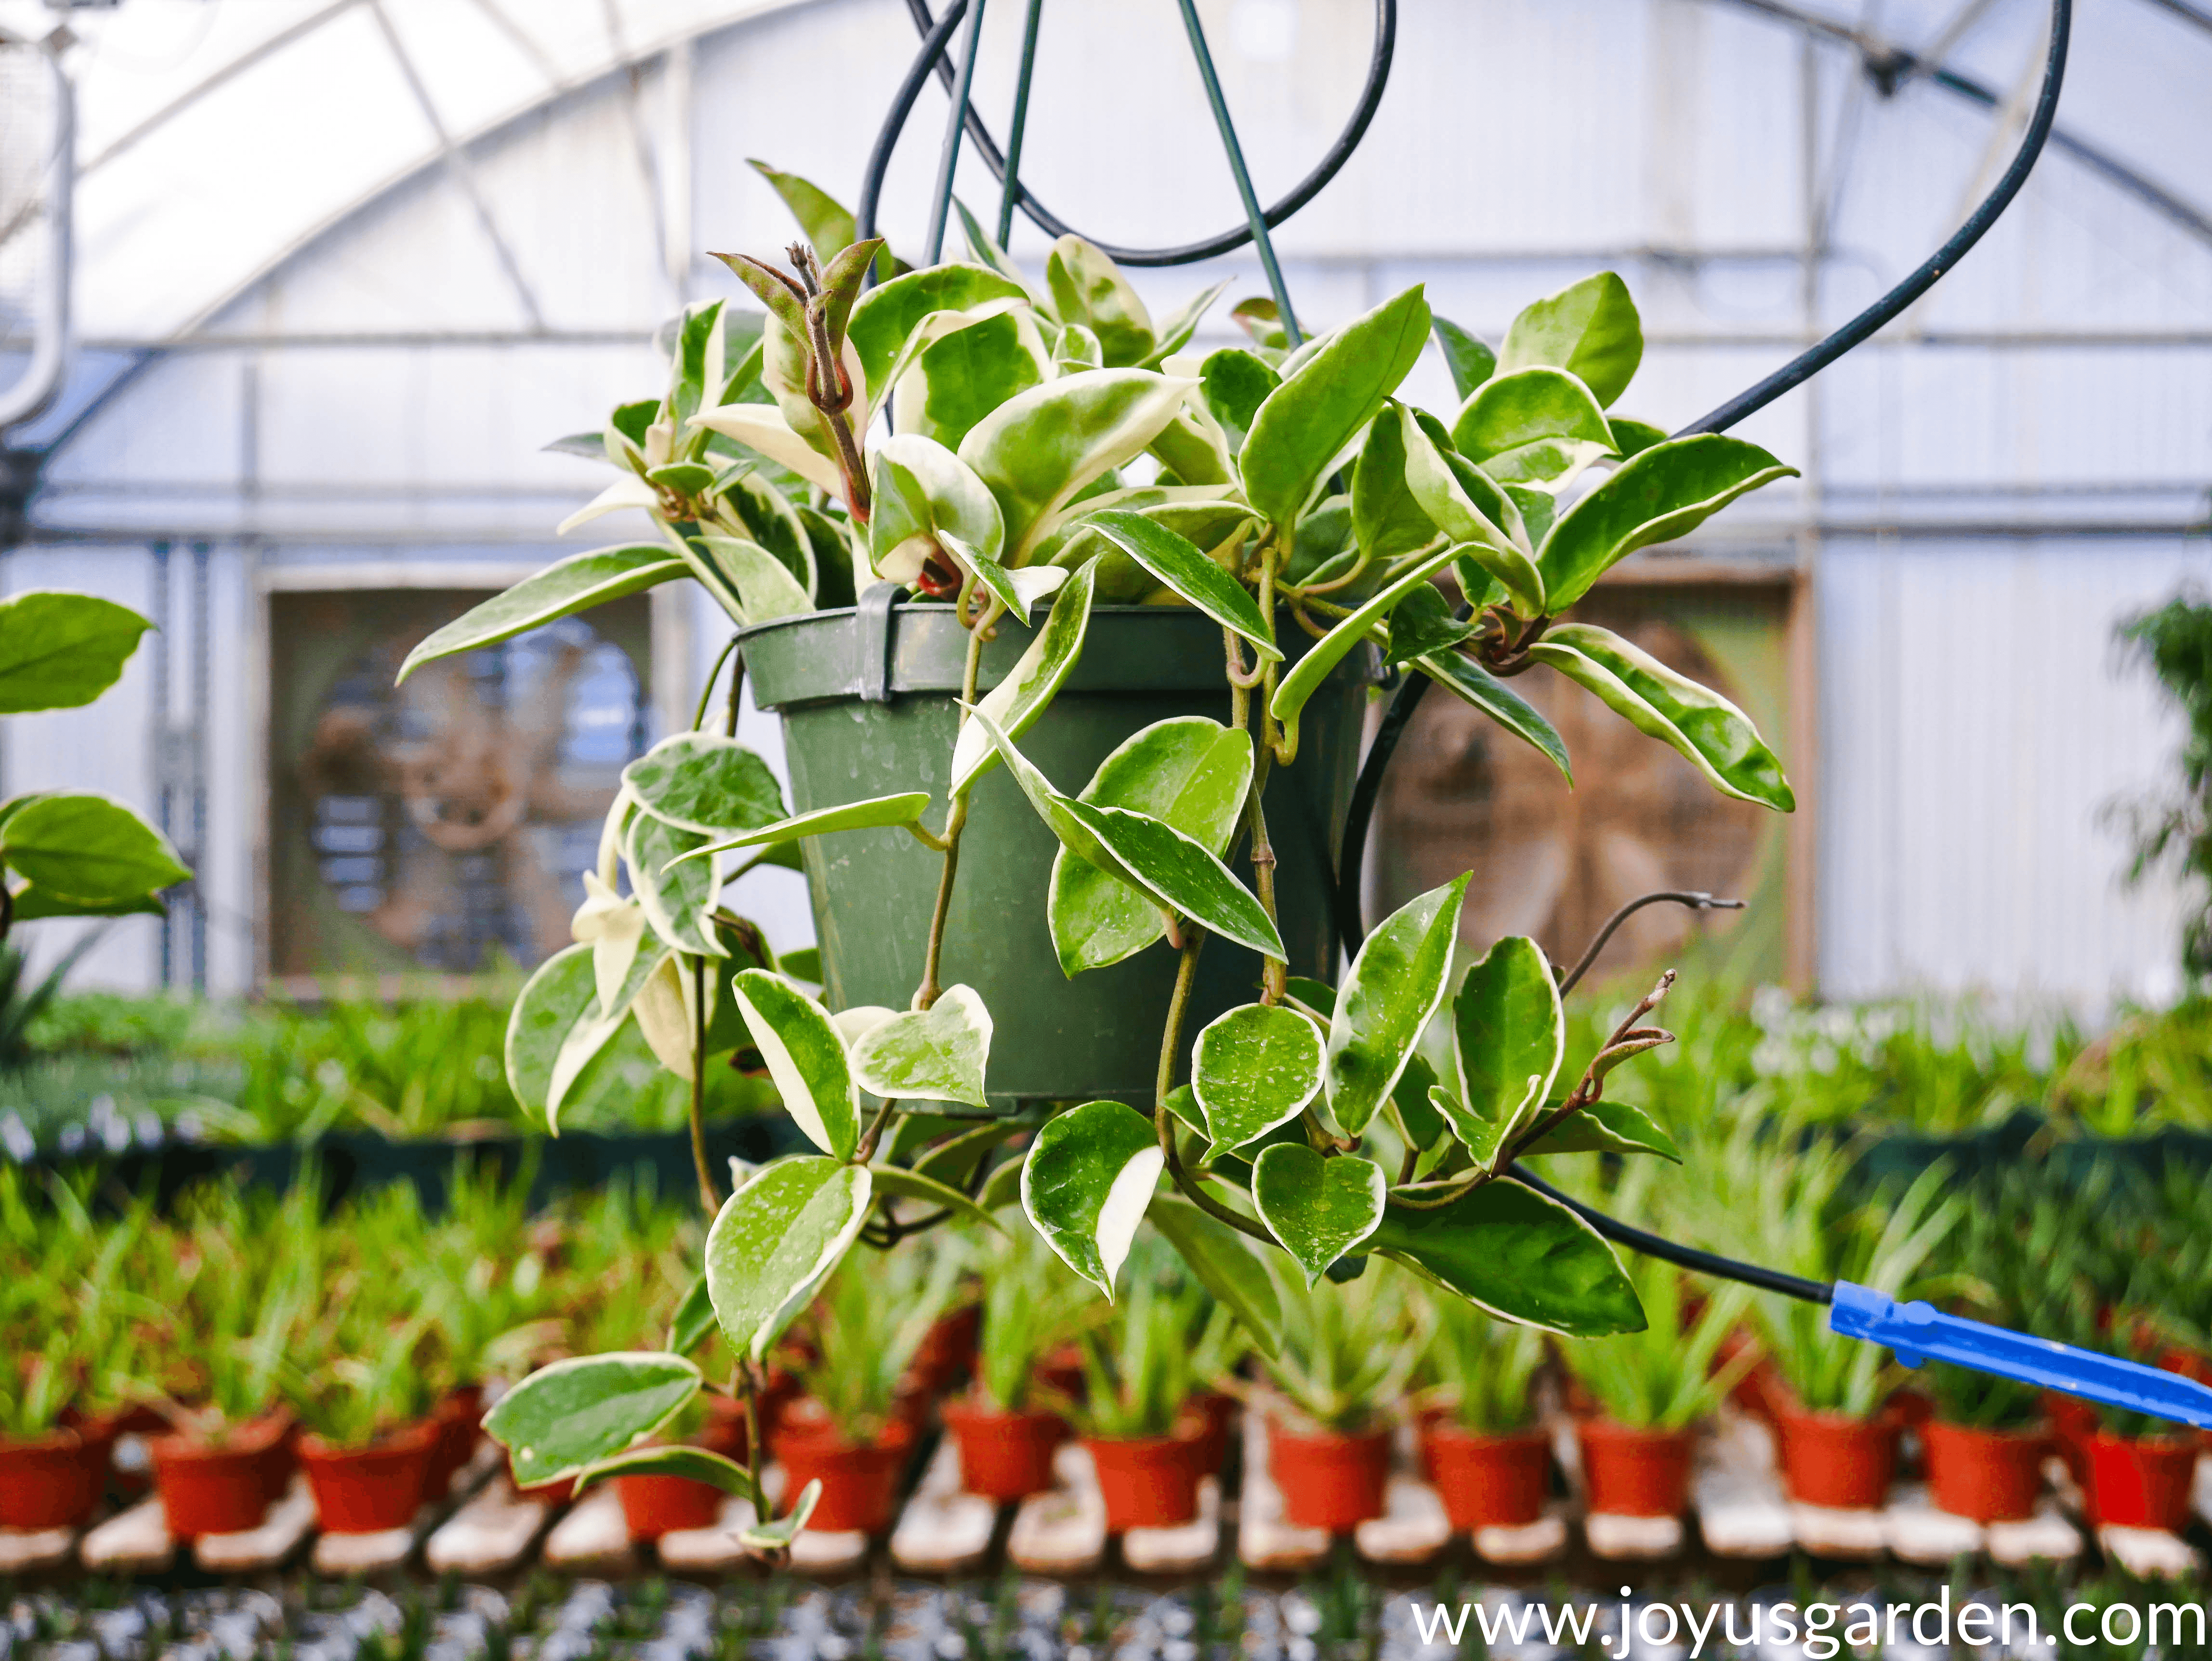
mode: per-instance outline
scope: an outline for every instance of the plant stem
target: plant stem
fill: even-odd
[[[724,666],[738,647],[738,637],[734,631],[714,662],[703,684],[691,727],[694,732],[702,729],[714,685]]]
[[[923,977],[911,1004],[915,1010],[931,1008],[940,992],[939,976],[942,944],[957,872],[960,841],[968,817],[968,798],[964,794],[952,801],[941,838],[944,847],[944,863],[927,943]],[[1000,608],[994,599],[970,627],[963,672],[962,705],[958,725],[965,727],[969,709],[975,703],[981,655],[988,631]]]
[[[733,666],[726,699],[724,736],[734,739],[738,729],[745,669],[744,658],[740,654]],[[736,645],[736,636],[731,644]]]
[[[1278,1244],[1266,1229],[1206,1194],[1182,1165],[1176,1141],[1175,1118],[1168,1104],[1199,955],[1206,937],[1204,931],[1193,923],[1180,957],[1177,978],[1164,1028],[1156,1080],[1155,1129],[1170,1177],[1179,1192],[1212,1217],[1268,1245]]]
[[[707,1151],[704,1117],[706,1050],[708,1026],[706,995],[708,959],[702,955],[692,958],[694,1009],[690,1126],[693,1156],[703,1210],[710,1220],[720,1212],[720,1201]]]

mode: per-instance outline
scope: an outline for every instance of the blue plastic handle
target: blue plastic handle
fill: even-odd
[[[1833,1332],[1891,1348],[1907,1366],[1930,1358],[2089,1400],[2203,1427],[2212,1427],[2212,1390],[2180,1374],[1942,1312],[1923,1300],[1901,1305],[1886,1294],[1841,1280],[1834,1284],[1830,1323]]]

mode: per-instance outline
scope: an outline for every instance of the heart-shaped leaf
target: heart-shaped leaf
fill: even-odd
[[[1225,852],[1243,811],[1255,763],[1249,734],[1203,716],[1182,716],[1153,723],[1123,742],[1102,764],[1077,800],[1093,806],[1121,807],[1152,815],[1190,837],[1218,858]],[[1162,937],[1164,925],[1159,909],[1146,894],[1064,848],[1054,856],[1047,913],[1061,967],[1068,977],[1121,961]]]
[[[1279,1354],[1283,1318],[1279,1289],[1266,1263],[1249,1245],[1245,1236],[1177,1195],[1162,1195],[1155,1199],[1148,1214],[1154,1226],[1176,1249],[1206,1290],[1243,1325],[1261,1353],[1271,1359]]]
[[[1371,1161],[1350,1155],[1331,1159],[1303,1144],[1282,1143],[1265,1148],[1254,1164],[1252,1194],[1257,1213],[1301,1269],[1308,1289],[1312,1288],[1333,1262],[1373,1235],[1384,1216],[1387,1182],[1382,1169]]]
[[[1205,1115],[1216,1153],[1235,1149],[1297,1115],[1322,1087],[1323,1048],[1321,1034],[1309,1019],[1287,1009],[1252,1003],[1226,1012],[1200,1031],[1194,1048],[1192,1091]]]
[[[82,707],[115,684],[151,621],[127,607],[88,593],[31,589],[0,600],[0,715]]]
[[[1054,310],[1061,324],[1085,326],[1099,338],[1105,365],[1117,367],[1142,363],[1154,350],[1157,337],[1147,307],[1109,258],[1095,246],[1072,234],[1059,237],[1048,257],[1046,273]]]
[[[1390,1097],[1424,1031],[1443,1003],[1469,873],[1414,898],[1376,927],[1363,944],[1335,1000],[1327,1048],[1327,1077],[1330,1110],[1347,1131],[1357,1135]]]
[[[1492,1155],[1530,1121],[1547,1098],[1565,1058],[1565,1023],[1556,983],[1541,948],[1528,937],[1509,936],[1498,940],[1483,958],[1469,968],[1454,1004],[1453,1025],[1457,1088],[1449,1112],[1463,1141],[1487,1145],[1479,1152]],[[1485,1169],[1494,1168],[1494,1159],[1484,1159]]]
[[[760,1361],[845,1254],[866,1219],[873,1191],[868,1168],[818,1156],[792,1156],[764,1166],[726,1201],[709,1232],[705,1251],[709,1295],[724,1335],[740,1356]]]
[[[1591,624],[1557,625],[1530,648],[1530,654],[1577,681],[1647,734],[1673,746],[1723,794],[1787,812],[1795,810],[1795,796],[1778,761],[1747,715],[1722,696],[1695,683],[1619,636]]]
[[[1066,848],[1152,899],[1163,910],[1186,916],[1212,932],[1277,961],[1287,960],[1279,934],[1257,900],[1209,849],[1160,819],[1125,809],[1094,806],[1060,794],[979,709],[972,723],[991,734],[1024,794]]]
[[[750,968],[737,974],[731,982],[738,1011],[757,1047],[760,1050],[787,1110],[814,1144],[840,1159],[850,1158],[859,1140],[860,1104],[845,1041],[828,1012],[792,983],[769,971]]]
[[[698,1369],[682,1356],[661,1351],[592,1355],[555,1362],[529,1375],[495,1401],[482,1423],[484,1433],[508,1451],[514,1483],[523,1488],[564,1479],[630,1446],[666,1424],[697,1394],[702,1379]]]
[[[956,739],[949,794],[956,799],[971,790],[975,782],[998,764],[999,753],[991,736],[994,726],[1010,739],[1020,737],[1042,714],[1080,658],[1095,591],[1097,563],[1094,559],[1075,571],[1056,595],[1046,619],[1010,673],[981,699],[977,709],[988,721],[964,722]]]
[[[1629,1278],[1604,1240],[1566,1208],[1512,1180],[1504,1179],[1480,1185],[1447,1206],[1433,1209],[1389,1208],[1370,1241],[1372,1248],[1497,1315],[1579,1338],[1643,1330],[1644,1311]]]
[[[750,748],[717,734],[691,731],[665,739],[623,770],[623,783],[633,800],[647,812],[682,830],[702,835],[722,836],[750,830],[786,818],[781,788],[765,760]]]
[[[878,445],[873,458],[874,503],[867,529],[871,564],[885,581],[913,584],[930,556],[943,548],[941,538],[949,533],[965,548],[996,564],[1004,544],[1004,523],[997,503],[984,484],[950,448],[921,434],[904,430]]]
[[[718,862],[711,856],[689,861],[683,856],[704,850],[711,838],[678,828],[647,812],[632,812],[622,832],[623,854],[629,867],[633,891],[654,933],[672,949],[696,956],[724,957],[727,952],[717,936],[710,918],[720,891]]]
[[[1644,344],[1637,309],[1624,282],[1615,272],[1600,272],[1528,305],[1514,319],[1496,362],[1501,375],[1540,364],[1569,370],[1588,385],[1601,406],[1607,407],[1624,392],[1640,363]]]
[[[1323,473],[1373,418],[1411,370],[1425,346],[1431,316],[1421,288],[1417,284],[1345,326],[1304,358],[1259,407],[1237,457],[1246,500],[1273,524],[1293,525]]]
[[[1085,521],[1196,609],[1254,646],[1261,659],[1279,662],[1283,656],[1256,602],[1243,585],[1194,545],[1156,520],[1130,511],[1111,509],[1091,514]]]
[[[396,679],[402,682],[423,663],[495,643],[547,623],[686,575],[688,568],[666,545],[651,543],[610,546],[568,556],[550,565],[432,633],[410,650]]]
[[[1596,459],[1616,453],[1611,429],[1597,399],[1578,378],[1564,369],[1535,366],[1491,379],[1468,399],[1452,424],[1451,437],[1459,453],[1498,482],[1538,484],[1557,491]]]
[[[1085,1104],[1049,1120],[1039,1129],[1022,1166],[1020,1193],[1024,1210],[1039,1232],[1070,1269],[1113,1299],[1115,1279],[1151,1202],[1165,1159],[1150,1120],[1122,1103],[1101,1100]]]
[[[1634,456],[1583,496],[1557,520],[1540,549],[1538,561],[1547,602],[1554,611],[1563,611],[1584,594],[1603,573],[1636,550],[1682,536],[1739,496],[1796,472],[1757,446],[1717,433],[1663,441]]]
[[[991,1014],[971,987],[958,984],[945,989],[930,1009],[902,1012],[869,1031],[852,1045],[852,1068],[860,1087],[881,1098],[957,1101],[984,1109],[990,1105],[984,1080],[993,1032]]]

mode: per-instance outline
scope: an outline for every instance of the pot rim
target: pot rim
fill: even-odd
[[[2100,1427],[2088,1439],[2093,1451],[2106,1449],[2137,1450],[2159,1455],[2179,1456],[2185,1452],[2193,1457],[2202,1451],[2202,1440],[2194,1433],[2161,1433],[2136,1437],[2124,1436]]]
[[[1601,1413],[1576,1421],[1577,1436],[1594,1436],[1599,1439],[1620,1443],[1632,1442],[1647,1444],[1685,1442],[1693,1441],[1698,1427],[1696,1423],[1668,1430],[1628,1426]]]
[[[341,1445],[313,1432],[302,1432],[297,1446],[302,1460],[327,1464],[368,1457],[409,1453],[436,1447],[441,1428],[435,1419],[425,1418],[387,1430],[365,1444]]]
[[[1524,1446],[1534,1443],[1549,1449],[1551,1434],[1539,1424],[1521,1430],[1493,1433],[1471,1430],[1448,1417],[1422,1427],[1423,1438],[1490,1446]]]
[[[2026,1427],[1995,1427],[1965,1425],[1944,1419],[1939,1414],[1926,1422],[1921,1431],[1924,1436],[1929,1429],[1939,1429],[1950,1434],[2014,1444],[2048,1441],[2054,1433],[2056,1424],[2045,1415]]]
[[[293,1428],[295,1421],[289,1412],[279,1409],[233,1427],[230,1439],[219,1445],[185,1431],[173,1430],[146,1438],[150,1456],[157,1459],[190,1459],[230,1457],[258,1457],[267,1455]]]

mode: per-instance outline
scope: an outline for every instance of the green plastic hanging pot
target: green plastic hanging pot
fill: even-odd
[[[1045,903],[1057,842],[1000,766],[975,785],[942,952],[940,981],[974,986],[995,1022],[988,1080],[994,1103],[1109,1098],[1149,1107],[1177,958],[1162,940],[1117,964],[1066,978],[1048,932]],[[782,715],[794,813],[901,791],[930,790],[932,828],[943,824],[967,639],[947,605],[897,605],[878,587],[856,607],[786,618],[744,631],[741,648],[757,705]],[[1175,716],[1231,717],[1221,628],[1180,606],[1097,606],[1091,615],[1083,655],[1046,713],[1020,741],[1024,751],[1061,791],[1078,793],[1109,752],[1145,726]],[[841,832],[802,843],[830,1007],[907,1007],[919,982],[942,859],[902,829]],[[1304,708],[1297,761],[1272,775],[1265,800],[1276,867],[1279,922],[1292,973],[1333,979],[1340,947],[1329,901],[1338,840],[1356,773],[1366,695],[1380,664],[1364,645],[1347,655]],[[1185,1040],[1225,1010],[1257,997],[1262,964],[1257,954],[1213,938],[1203,952]],[[984,650],[978,690],[988,691],[1013,668],[1033,630],[1006,618]],[[1279,636],[1293,661],[1311,642],[1286,616]]]

